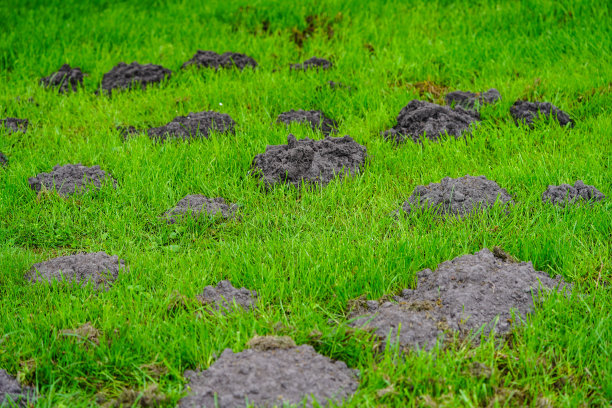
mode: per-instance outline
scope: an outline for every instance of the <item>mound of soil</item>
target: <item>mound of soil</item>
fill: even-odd
[[[231,52],[226,52],[220,55],[213,51],[206,51],[198,50],[194,56],[183,64],[181,68],[186,68],[192,65],[199,67],[220,69],[218,68],[233,68],[235,67],[241,70],[248,66],[255,68],[259,65],[254,59],[244,54]]]
[[[151,139],[163,141],[167,139],[180,139],[184,140],[203,137],[208,138],[211,131],[222,133],[235,133],[235,122],[228,114],[224,114],[212,111],[204,111],[202,112],[190,113],[186,116],[180,116],[176,117],[166,125],[159,127],[151,128],[147,131],[148,135]]]
[[[338,137],[328,137],[318,141],[307,138],[298,141],[293,134],[289,134],[287,145],[270,145],[266,147],[265,153],[256,155],[251,165],[255,174],[259,175],[268,187],[280,183],[287,183],[299,187],[302,180],[313,184],[326,185],[338,174],[342,177],[346,172],[354,176],[366,162],[366,148],[355,142],[350,136]]]
[[[9,407],[13,406],[22,407],[26,407],[28,402],[34,402],[34,391],[29,387],[21,387],[18,381],[4,370],[0,370],[0,406],[4,407],[5,406]]]
[[[226,349],[217,360],[206,370],[200,372],[186,371],[185,376],[189,381],[187,389],[190,393],[178,403],[180,408],[223,407],[246,407],[248,402],[249,406],[264,407],[294,405],[312,407],[315,399],[322,406],[328,406],[330,401],[339,405],[343,399],[348,399],[356,390],[358,386],[356,371],[349,368],[341,361],[334,362],[329,358],[319,354],[309,345],[294,346],[284,341],[280,342],[279,347],[274,347],[273,341],[262,342],[260,338],[257,344],[265,343],[266,347],[259,347],[234,354],[231,349]]]
[[[435,104],[419,100],[411,100],[400,112],[397,118],[397,125],[383,133],[384,139],[393,141],[397,144],[402,143],[409,139],[415,142],[420,142],[424,136],[433,141],[437,141],[446,134],[458,138],[470,130],[470,125],[475,124],[480,121],[480,117],[478,113],[474,111],[466,110],[459,106],[453,109],[449,107]]]
[[[171,77],[172,71],[159,65],[149,64],[144,65],[134,62],[128,65],[122,61],[108,72],[103,75],[101,88],[109,93],[114,89],[128,89],[133,87],[140,86],[145,90],[147,85],[160,82],[167,78]]]
[[[501,99],[501,95],[497,89],[492,88],[485,92],[481,93],[474,93],[467,91],[457,91],[449,93],[445,96],[445,101],[446,105],[451,106],[454,104],[456,106],[460,106],[466,109],[473,109],[477,105],[492,104]]]
[[[8,118],[0,120],[0,125],[6,128],[9,133],[18,132],[26,133],[29,123],[28,119]]]
[[[322,69],[326,70],[332,68],[333,64],[328,60],[321,58],[313,57],[301,63],[291,64],[290,68],[293,70],[303,70],[305,71],[311,69]]]
[[[510,109],[510,113],[518,126],[521,122],[532,128],[534,127],[534,122],[538,117],[539,115],[544,116],[547,120],[551,118],[551,116],[557,120],[561,126],[567,126],[574,127],[574,122],[567,113],[559,109],[555,106],[548,102],[533,102],[517,100]]]
[[[190,216],[194,218],[205,217],[210,218],[218,216],[225,219],[234,217],[237,207],[235,204],[227,204],[222,197],[211,198],[201,195],[187,195],[179,201],[175,207],[167,211],[164,215],[167,219],[168,223],[172,224],[180,220],[186,216]]]
[[[0,152],[0,166],[7,166],[8,164],[8,158],[4,153]]]
[[[58,71],[46,77],[40,78],[40,83],[45,87],[58,87],[59,93],[64,93],[70,91],[76,92],[79,87],[83,85],[83,73],[79,67],[72,68],[69,64],[63,64]]]
[[[542,196],[542,201],[545,203],[549,201],[553,204],[558,205],[563,207],[569,204],[574,204],[583,201],[591,201],[589,202],[601,201],[605,198],[604,194],[593,186],[584,184],[583,180],[577,180],[573,186],[568,184],[562,184],[558,186],[553,185],[549,185],[547,189]]]
[[[68,196],[72,194],[84,192],[88,190],[98,190],[106,180],[111,181],[113,185],[117,182],[98,166],[87,167],[80,164],[67,164],[63,166],[56,165],[50,173],[40,173],[35,177],[29,178],[28,182],[30,186],[34,191],[39,192],[44,189],[49,191],[54,190],[61,196]]]
[[[396,339],[399,330],[399,341],[402,346],[410,348],[416,347],[430,349],[446,332],[450,334],[454,331],[462,333],[482,328],[485,336],[493,331],[497,335],[507,333],[513,326],[511,308],[523,318],[534,310],[534,297],[548,290],[572,289],[558,276],[553,280],[544,272],[535,271],[531,262],[517,262],[509,255],[498,249],[494,252],[484,249],[472,255],[468,254],[439,264],[437,270],[424,269],[418,273],[416,289],[404,289],[400,295],[391,297],[392,302],[387,295],[380,301],[368,301],[351,312],[352,326],[373,328],[381,339]]]
[[[282,113],[278,116],[276,122],[279,123],[283,123],[288,125],[293,122],[304,123],[308,123],[313,130],[320,130],[323,134],[328,135],[333,132],[337,132],[338,125],[336,121],[325,116],[323,112],[314,110],[310,111],[298,110],[290,110],[290,111]]]
[[[258,296],[256,291],[252,291],[243,287],[239,289],[234,287],[228,280],[223,280],[218,283],[216,287],[210,285],[205,287],[202,293],[196,297],[203,304],[212,306],[217,310],[225,309],[227,310],[231,310],[234,304],[234,303],[246,310],[255,310]]]
[[[412,210],[423,209],[427,207],[434,208],[435,213],[445,215],[449,214],[462,216],[477,211],[485,210],[494,205],[498,200],[503,205],[512,202],[512,197],[495,182],[487,179],[483,176],[476,177],[467,175],[466,176],[454,179],[449,177],[443,179],[438,183],[431,183],[426,186],[420,185],[416,187],[413,193],[403,205],[402,210],[409,214]]]
[[[44,262],[34,264],[26,274],[25,279],[34,283],[39,282],[66,281],[72,283],[77,283],[85,287],[90,280],[96,290],[104,289],[108,289],[117,278],[119,274],[120,269],[125,269],[125,261],[119,258],[115,255],[109,255],[104,252],[97,252],[93,253],[84,253],[54,258]]]

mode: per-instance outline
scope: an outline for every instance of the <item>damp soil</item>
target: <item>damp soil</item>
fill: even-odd
[[[59,93],[76,92],[83,84],[83,73],[79,67],[72,68],[69,64],[65,64],[60,67],[58,71],[40,79],[40,83],[47,88],[52,87],[57,88]]]
[[[308,138],[297,140],[294,135],[290,134],[286,145],[268,145],[265,152],[254,157],[252,164],[253,174],[259,176],[268,188],[277,184],[289,184],[299,187],[303,181],[311,184],[326,185],[336,176],[342,177],[347,174],[356,175],[364,165],[366,160],[366,148],[356,142],[350,136],[338,137],[327,137],[322,140],[312,140]]]
[[[249,406],[264,407],[295,405],[310,407],[315,406],[328,406],[330,401],[337,405],[351,397],[359,385],[356,371],[348,368],[344,362],[334,361],[318,353],[309,345],[296,346],[284,340],[276,348],[273,341],[263,341],[259,339],[255,347],[236,353],[229,349],[224,350],[220,357],[206,370],[198,372],[186,371],[185,376],[189,382],[186,389],[189,394],[179,402],[179,408],[224,407],[246,407],[248,401]],[[314,399],[319,405],[313,404]]]
[[[149,138],[159,141],[164,141],[170,139],[176,139],[185,140],[197,138],[208,138],[212,132],[235,134],[235,122],[228,114],[224,114],[212,111],[204,111],[202,112],[190,113],[186,116],[180,116],[176,117],[170,122],[164,126],[151,128],[147,132]]]
[[[281,113],[277,118],[276,122],[280,124],[281,123],[288,125],[291,123],[304,123],[309,125],[312,130],[319,131],[326,135],[337,132],[338,124],[336,121],[326,116],[323,112],[315,110],[308,111],[302,110],[289,110],[291,111]]]
[[[0,406],[4,407],[5,406],[9,407],[13,406],[22,407],[27,407],[28,402],[34,402],[34,392],[32,388],[28,387],[21,387],[18,381],[4,370],[0,369]]]
[[[384,138],[397,144],[403,143],[409,140],[416,142],[420,142],[425,137],[433,141],[437,141],[441,138],[447,135],[459,138],[470,132],[472,126],[476,125],[480,120],[480,115],[475,111],[463,109],[459,106],[453,108],[419,100],[411,100],[400,112],[397,118],[397,125],[383,133]]]
[[[493,104],[501,99],[501,95],[497,89],[492,88],[485,92],[479,93],[475,93],[467,91],[456,91],[448,93],[445,97],[445,103],[449,106],[460,106],[466,109],[473,109],[478,106],[481,106],[485,104]]]
[[[577,180],[573,186],[568,184],[554,185],[549,185],[548,187],[542,196],[542,202],[546,203],[547,202],[564,207],[567,205],[576,204],[582,202],[592,202],[601,201],[605,198],[604,194],[592,185],[587,185],[581,180]]]
[[[144,90],[148,85],[158,83],[170,78],[172,73],[170,70],[159,65],[149,64],[140,64],[136,61],[129,64],[121,62],[103,75],[101,87],[104,91],[110,92],[116,89],[128,89],[136,87],[140,87]]]
[[[125,271],[125,261],[119,258],[115,255],[109,255],[104,252],[96,252],[94,253],[84,253],[54,258],[44,262],[34,264],[26,274],[25,279],[31,281],[32,283],[43,282],[63,281],[84,286],[91,282],[96,290],[109,289],[120,274],[120,271]]]
[[[187,216],[197,219],[202,218],[212,218],[219,217],[223,219],[234,218],[238,205],[226,203],[225,199],[221,197],[211,198],[201,195],[187,195],[178,202],[175,207],[167,211],[164,216],[169,224],[173,224]]]
[[[533,102],[517,100],[510,109],[510,113],[518,126],[521,123],[533,128],[538,117],[543,117],[547,120],[554,119],[562,126],[574,127],[574,122],[567,113],[548,102]]]
[[[9,133],[18,132],[24,133],[28,130],[29,123],[28,119],[10,118],[6,118],[4,119],[0,119],[0,127],[3,127],[8,130]]]
[[[303,71],[314,69],[318,70],[319,69],[326,70],[333,67],[333,63],[326,59],[315,57],[313,57],[301,63],[291,64],[290,67],[292,70]]]
[[[92,190],[99,190],[104,182],[109,182],[115,185],[116,181],[98,166],[87,167],[80,164],[67,164],[63,166],[57,164],[51,172],[38,174],[28,180],[31,189],[37,192],[45,190],[50,191],[55,191],[61,196],[65,197],[70,195]]]
[[[227,280],[223,280],[218,283],[216,287],[210,285],[205,287],[203,291],[197,298],[202,304],[209,306],[216,310],[230,310],[233,308],[234,304],[248,311],[256,309],[256,305],[258,296],[256,291],[243,288],[236,288]]]
[[[397,296],[385,296],[379,301],[365,301],[350,312],[351,326],[373,329],[379,338],[395,341],[399,332],[399,343],[406,348],[420,348],[431,349],[439,341],[451,338],[455,332],[462,336],[481,329],[483,335],[508,333],[520,321],[512,316],[511,309],[523,320],[527,314],[534,312],[535,303],[542,300],[547,292],[553,290],[571,290],[570,286],[558,276],[553,279],[546,274],[535,270],[531,262],[517,262],[509,255],[499,256],[504,251],[483,249],[473,255],[467,254],[439,264],[436,270],[425,269],[417,273],[416,289],[406,288]],[[476,344],[480,338],[473,338]]]
[[[216,69],[225,68],[237,68],[241,70],[247,67],[256,68],[259,64],[251,57],[244,54],[232,52],[226,52],[222,54],[219,54],[213,51],[206,51],[198,50],[194,56],[183,64],[181,68],[187,68],[191,66],[206,68],[212,68]]]

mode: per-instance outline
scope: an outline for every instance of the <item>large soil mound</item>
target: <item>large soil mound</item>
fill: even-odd
[[[9,407],[13,406],[22,407],[26,407],[28,402],[34,402],[34,391],[28,387],[21,387],[16,379],[8,374],[5,370],[0,370],[0,406],[4,407],[5,406]]]
[[[180,408],[214,407],[216,401],[219,408],[247,407],[247,403],[257,407],[283,406],[304,403],[308,407],[313,407],[313,399],[323,406],[328,406],[328,400],[338,404],[347,399],[356,391],[358,384],[355,371],[347,367],[345,363],[339,361],[335,362],[324,356],[316,353],[310,345],[293,346],[282,340],[275,349],[272,341],[261,341],[267,338],[259,338],[257,344],[266,346],[235,353],[230,349],[226,349],[217,360],[206,370],[200,372],[188,371],[184,375],[189,381],[188,388],[189,394],[178,403]]]
[[[287,125],[293,122],[309,124],[313,130],[320,130],[325,136],[329,135],[333,132],[337,132],[338,125],[336,121],[325,116],[323,112],[315,110],[310,111],[298,110],[290,110],[290,111],[282,113],[277,117],[277,123],[283,123]]]
[[[211,111],[204,111],[202,112],[190,113],[186,116],[178,116],[166,125],[149,129],[148,134],[151,139],[159,140],[174,139],[180,139],[184,140],[202,137],[208,138],[212,131],[220,133],[235,133],[235,122],[229,115]]]
[[[205,287],[201,295],[197,296],[198,300],[204,304],[213,306],[217,310],[225,309],[230,310],[234,304],[234,303],[246,310],[255,310],[258,296],[256,291],[252,291],[243,287],[239,289],[234,287],[228,280],[223,280],[218,283],[216,287],[210,285]]]
[[[524,123],[530,127],[534,127],[534,122],[538,117],[538,115],[544,116],[547,120],[551,118],[551,116],[558,121],[561,126],[567,126],[574,127],[574,122],[567,113],[559,109],[555,106],[548,102],[532,102],[517,100],[510,109],[510,113],[515,120],[516,124]]]
[[[351,313],[351,317],[358,317],[350,325],[373,328],[381,338],[395,340],[399,330],[399,342],[406,347],[432,348],[445,332],[477,330],[484,326],[483,333],[488,335],[493,329],[496,334],[508,333],[514,323],[519,321],[512,318],[511,309],[515,310],[522,319],[534,310],[534,297],[544,290],[564,287],[568,285],[559,277],[552,279],[543,272],[535,271],[531,262],[517,262],[510,256],[499,250],[493,253],[486,248],[473,255],[468,254],[440,264],[435,272],[429,269],[418,272],[416,289],[404,289],[400,295],[392,297],[392,301],[368,301],[361,307]]]
[[[248,66],[255,68],[258,66],[257,62],[252,58],[244,54],[231,52],[226,52],[220,55],[213,51],[206,51],[198,50],[194,56],[183,64],[181,68],[186,68],[192,65],[199,67],[219,69],[220,68],[233,68],[235,67],[241,70]]]
[[[72,68],[69,64],[63,64],[58,71],[46,77],[41,78],[40,82],[45,87],[57,87],[59,93],[65,93],[71,91],[76,92],[79,87],[83,85],[83,73],[79,67]]]
[[[41,173],[33,177],[28,180],[30,186],[34,191],[39,192],[43,189],[48,190],[55,190],[60,196],[65,196],[90,190],[98,190],[102,185],[107,180],[115,184],[115,180],[97,166],[88,167],[80,164],[68,164],[63,166],[56,165],[50,173]]]
[[[333,64],[328,60],[321,58],[313,57],[301,63],[291,64],[290,68],[293,70],[301,70],[305,71],[311,69],[321,69],[326,70],[332,68]]]
[[[299,188],[302,180],[315,184],[326,185],[337,175],[347,173],[355,175],[365,163],[366,157],[366,148],[355,142],[350,136],[338,137],[328,137],[318,141],[307,138],[298,141],[295,136],[290,134],[286,145],[275,145],[267,146],[265,153],[256,155],[251,166],[260,176],[268,186],[285,183],[292,184]]]
[[[409,213],[413,210],[429,207],[439,214],[450,214],[462,216],[476,211],[485,210],[494,205],[499,200],[500,204],[512,203],[512,197],[495,182],[487,179],[483,176],[476,177],[468,175],[455,179],[448,177],[444,178],[438,183],[431,183],[426,186],[420,185],[416,187],[413,193],[403,205],[402,209],[405,213]]]
[[[476,124],[481,118],[477,112],[463,109],[459,106],[454,109],[419,100],[411,100],[400,112],[397,118],[397,125],[383,133],[384,139],[393,141],[398,144],[410,140],[417,142],[421,141],[424,136],[435,142],[447,134],[456,138],[461,137],[465,132],[469,132],[472,124]]]
[[[562,184],[558,186],[553,185],[549,185],[547,189],[542,196],[542,201],[545,202],[549,201],[553,204],[558,205],[563,207],[569,204],[575,204],[579,202],[587,201],[591,202],[600,201],[605,198],[604,194],[593,186],[584,184],[583,180],[579,180],[575,182],[574,186],[567,184]]]
[[[167,78],[171,77],[172,71],[159,65],[149,64],[144,65],[134,62],[128,65],[122,61],[108,72],[104,74],[101,85],[102,89],[109,92],[115,89],[126,89],[139,86],[146,90],[147,85],[160,82]]]
[[[25,133],[29,125],[28,119],[10,118],[0,119],[0,126],[5,127],[8,131],[10,133],[16,132],[20,132]]]
[[[205,217],[210,218],[219,216],[225,219],[232,218],[235,214],[237,207],[235,204],[227,204],[222,197],[211,198],[201,195],[187,195],[179,201],[175,207],[167,211],[164,215],[167,219],[168,223],[172,224],[183,219],[186,215],[195,218]]]
[[[501,99],[501,95],[497,89],[492,88],[485,92],[481,93],[475,93],[467,91],[457,91],[449,93],[445,96],[445,101],[446,105],[451,106],[454,104],[456,106],[460,106],[466,109],[474,109],[475,105],[493,104]]]

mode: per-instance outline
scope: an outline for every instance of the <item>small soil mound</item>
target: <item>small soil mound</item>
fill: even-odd
[[[18,381],[4,370],[0,370],[0,406],[4,407],[5,406],[10,407],[14,406],[21,407],[26,407],[29,402],[34,402],[34,391],[29,387],[21,387]]]
[[[516,125],[523,123],[532,128],[534,127],[534,122],[538,117],[539,115],[544,116],[547,120],[551,118],[551,116],[558,121],[561,126],[567,126],[574,127],[574,122],[567,113],[559,109],[555,106],[548,102],[532,102],[517,100],[510,109],[510,113],[515,120]]]
[[[321,58],[313,57],[301,63],[291,64],[290,68],[293,70],[301,70],[305,71],[311,69],[321,69],[326,70],[332,68],[333,64],[328,60]]]
[[[474,93],[467,91],[456,91],[447,94],[445,98],[446,105],[451,106],[454,104],[456,106],[460,106],[466,109],[473,109],[477,104],[481,106],[485,104],[491,104],[495,103],[501,99],[501,95],[497,89],[492,88],[485,92],[481,93]]]
[[[206,370],[200,372],[186,371],[185,376],[189,381],[188,388],[189,394],[179,402],[179,408],[221,407],[246,407],[247,403],[254,406],[263,407],[294,405],[312,407],[315,401],[322,406],[328,406],[330,401],[337,405],[350,397],[356,390],[358,386],[356,371],[348,368],[344,362],[334,361],[317,353],[310,345],[292,346],[283,341],[283,347],[247,349],[238,353],[233,353],[231,349],[226,349],[217,360]],[[268,347],[273,343],[265,342]]]
[[[510,256],[498,257],[486,248],[472,255],[468,254],[439,264],[437,270],[424,269],[417,274],[417,289],[404,289],[400,295],[391,297],[392,301],[367,301],[361,310],[353,310],[350,317],[358,317],[349,324],[355,326],[373,328],[378,336],[385,339],[395,340],[399,330],[399,343],[405,347],[432,348],[445,332],[456,331],[462,333],[483,328],[483,333],[487,335],[493,331],[497,334],[507,333],[515,322],[512,317],[511,308],[523,318],[534,310],[534,296],[538,296],[541,291],[570,288],[559,276],[553,279],[543,272],[535,271],[531,262],[514,262]],[[382,298],[389,299],[389,295]]]
[[[45,87],[57,87],[59,93],[65,93],[71,91],[76,92],[79,87],[83,85],[83,73],[79,67],[72,68],[69,64],[63,64],[58,71],[46,77],[41,78],[40,83]]]
[[[428,102],[417,100],[411,100],[400,112],[397,118],[397,125],[383,133],[384,139],[393,141],[397,144],[403,143],[407,140],[411,140],[415,142],[420,142],[424,136],[433,141],[437,141],[447,134],[456,138],[461,137],[465,132],[469,132],[471,125],[480,121],[480,117],[477,112],[463,109],[460,106],[453,109]]]
[[[338,125],[336,121],[325,116],[323,112],[314,110],[310,111],[298,110],[290,110],[290,111],[282,113],[278,116],[276,122],[288,125],[293,122],[302,123],[308,123],[313,130],[320,130],[324,135],[328,135],[333,132],[337,132]]]
[[[228,219],[234,217],[237,207],[235,204],[227,204],[222,197],[211,198],[201,195],[187,195],[178,202],[176,206],[168,211],[163,215],[171,225],[186,216],[190,216],[194,218],[206,217],[210,218],[218,216],[224,219]]]
[[[235,288],[228,280],[223,280],[218,283],[216,287],[210,286],[211,285],[205,287],[201,295],[196,296],[202,304],[214,306],[213,307],[217,310],[225,309],[230,310],[234,304],[234,303],[246,310],[253,310],[256,308],[257,296],[257,292],[249,290],[243,287],[239,289]]]
[[[483,176],[476,177],[468,175],[455,179],[448,177],[444,178],[438,183],[431,183],[426,186],[420,185],[416,187],[413,193],[403,205],[402,209],[406,214],[416,209],[433,208],[436,213],[445,215],[449,214],[461,216],[490,208],[498,201],[503,205],[512,202],[512,197],[495,182],[487,179]]]
[[[99,190],[104,182],[109,180],[113,185],[117,182],[98,166],[87,167],[80,164],[68,164],[63,166],[56,165],[50,173],[40,173],[35,177],[29,178],[28,182],[30,186],[34,191],[39,192],[44,189],[49,191],[54,190],[61,196],[66,196],[91,190]]]
[[[204,112],[190,113],[186,116],[178,116],[166,125],[149,129],[147,132],[151,139],[163,141],[169,139],[180,139],[184,140],[203,137],[208,138],[212,131],[220,133],[235,133],[235,122],[229,115],[211,111],[202,111]]]
[[[134,87],[141,86],[144,90],[149,84],[158,83],[171,77],[172,71],[159,65],[149,64],[144,65],[134,62],[128,65],[122,61],[108,72],[103,75],[101,88],[109,93],[114,89],[128,89]]]
[[[248,66],[255,68],[259,65],[254,59],[244,54],[231,52],[226,52],[220,55],[213,51],[206,51],[198,50],[194,56],[188,61],[183,64],[181,68],[186,68],[192,65],[199,67],[219,69],[220,68],[237,68],[241,70]]]
[[[299,187],[302,181],[323,186],[327,184],[337,175],[342,176],[347,173],[355,176],[366,161],[366,148],[355,142],[350,136],[338,137],[330,137],[317,141],[306,138],[298,141],[293,134],[289,134],[287,145],[270,145],[266,147],[265,153],[256,155],[252,163],[253,171],[260,176],[267,186],[286,183]]]
[[[602,201],[606,196],[593,186],[584,184],[583,180],[577,180],[573,186],[568,184],[562,184],[557,186],[553,185],[549,185],[547,189],[542,196],[542,201],[545,203],[549,201],[553,204],[558,205],[563,207],[569,204],[575,204],[584,201],[591,202]]]
[[[0,125],[8,130],[9,133],[18,132],[26,133],[29,123],[28,119],[8,118],[0,120]]]
[[[4,153],[0,152],[0,165],[1,167],[9,165],[8,164],[8,158]]]
[[[93,253],[84,253],[54,258],[44,262],[34,264],[24,278],[34,283],[39,282],[65,281],[71,283],[75,283],[85,287],[90,280],[96,290],[104,289],[108,289],[117,278],[121,269],[125,270],[125,261],[119,258],[115,255],[111,256],[103,252],[97,252]]]

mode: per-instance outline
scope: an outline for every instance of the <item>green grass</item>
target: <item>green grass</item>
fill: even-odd
[[[407,2],[309,1],[303,2],[257,1],[211,2],[179,1],[129,3],[9,0],[0,4],[0,117],[27,117],[32,125],[26,135],[0,131],[0,150],[9,156],[9,166],[0,170],[0,367],[39,389],[39,407],[94,406],[97,393],[114,399],[125,388],[141,390],[156,382],[172,404],[181,399],[185,369],[206,368],[225,347],[240,351],[254,334],[281,333],[362,371],[361,387],[347,406],[608,406],[612,400],[611,312],[612,248],[612,201],[561,209],[541,203],[541,195],[548,184],[572,183],[579,178],[612,197],[612,96],[612,37],[609,4],[604,1]],[[504,342],[485,341],[477,348],[457,342],[448,349],[402,355],[392,346],[377,349],[373,338],[346,327],[346,301],[364,295],[373,299],[413,284],[416,272],[461,255],[497,245],[551,275],[559,274],[576,286],[571,297],[551,297]],[[340,132],[367,146],[370,162],[359,177],[333,181],[327,188],[301,191],[282,187],[266,193],[248,171],[252,158],[270,144],[286,143],[287,130],[272,123],[280,112],[296,109],[320,109],[340,122]],[[504,100],[483,110],[484,123],[466,140],[392,146],[378,134],[393,125],[400,109],[414,98],[439,101],[437,94],[420,94],[412,84],[424,81],[454,89],[481,91],[496,86]],[[517,203],[507,217],[498,209],[462,220],[439,221],[411,216],[397,222],[388,216],[412,193],[414,186],[465,175],[484,175],[507,189]],[[33,263],[78,251],[100,251],[123,257],[131,269],[107,292],[25,283],[23,276]],[[236,136],[220,135],[189,143],[153,144],[145,136],[122,142],[115,125],[160,126],[178,115],[210,109],[230,114],[237,122]],[[118,188],[64,199],[52,195],[39,197],[29,189],[27,179],[58,164],[100,165],[118,180]],[[178,293],[190,298],[221,279],[259,291],[258,311],[196,318],[196,307],[167,312]],[[161,64],[175,71],[171,80],[161,86],[106,97],[94,95],[103,74],[120,61]],[[241,220],[166,225],[157,218],[186,194],[221,196],[240,205]],[[518,97],[551,102],[575,118],[575,129],[562,129],[555,123],[540,123],[534,130],[515,126],[507,110]],[[261,64],[257,71],[178,70],[199,49],[244,52]],[[65,62],[87,71],[85,91],[64,96],[41,88],[37,82]],[[336,68],[328,72],[290,73],[287,66],[315,55],[333,59]],[[97,347],[60,333],[89,321],[102,333]],[[318,15],[314,31],[298,46],[291,36],[307,27],[307,15]],[[355,88],[351,91],[316,88],[329,80],[339,80]],[[321,138],[304,127],[293,126],[295,136]],[[491,367],[490,376],[476,375],[474,362]]]

